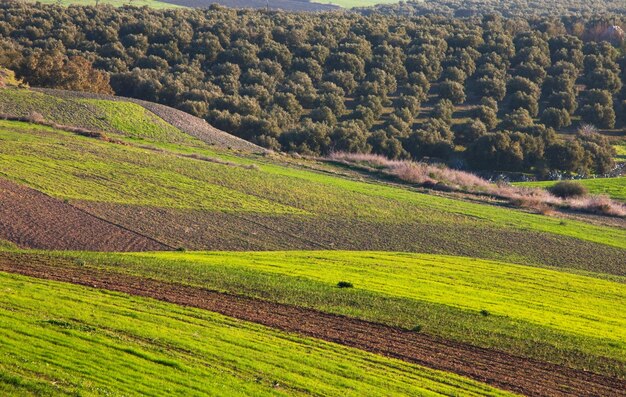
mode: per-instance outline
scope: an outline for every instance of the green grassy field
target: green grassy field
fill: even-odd
[[[417,193],[404,189],[377,184],[365,183],[275,163],[261,158],[253,158],[259,169],[253,169],[181,157],[174,151],[149,151],[141,147],[118,145],[26,123],[0,121],[0,138],[8,144],[0,146],[0,174],[12,180],[28,185],[60,199],[93,201],[178,208],[194,208],[217,211],[277,214],[299,214],[314,217],[324,216],[365,219],[388,223],[424,222],[454,226],[464,225],[493,230],[497,228],[550,233],[626,249],[626,230],[599,226],[574,221],[562,222],[557,219],[494,206],[477,204]],[[198,148],[196,153],[245,164],[252,163],[249,159],[239,160],[232,156]]]
[[[576,180],[576,182],[585,186],[591,194],[602,194],[607,195],[616,200],[626,201],[626,177],[616,177],[614,178],[606,178],[586,179]],[[515,184],[522,186],[530,186],[547,188],[558,182],[555,181],[542,181],[538,182],[527,182]]]
[[[176,8],[181,6],[179,6],[156,0],[99,0],[99,5],[112,5],[117,7],[127,5],[131,5],[139,7],[146,6],[159,9],[166,8]],[[96,5],[96,0],[37,0],[44,4],[60,4],[65,6],[74,5],[91,6]]]
[[[69,98],[63,98],[39,92],[21,89],[2,89],[0,93],[0,114],[27,117],[35,113],[40,114],[45,120],[63,125],[81,127],[98,131],[103,131],[113,136],[126,137],[138,142],[146,141],[168,143],[177,143],[189,146],[203,146],[203,143],[175,128],[141,106],[131,102],[93,99]]]
[[[439,395],[496,396],[509,394],[457,376],[325,342],[303,338],[200,310],[66,284],[0,273],[0,340],[0,393],[7,395],[141,395],[149,396],[196,395],[260,396],[265,395],[400,395],[433,396]]]
[[[488,348],[495,348],[547,361],[623,376],[626,363],[626,320],[622,306],[626,299],[626,279],[603,280],[593,275],[582,275],[469,258],[399,253],[323,251],[244,252],[109,254],[83,253],[64,254],[77,260],[81,267],[90,267],[239,294],[346,315],[409,329],[419,325],[423,332]],[[335,286],[340,280],[353,283],[354,289],[340,289]]]

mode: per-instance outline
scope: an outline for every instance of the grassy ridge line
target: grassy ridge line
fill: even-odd
[[[170,153],[153,153],[140,148],[115,145],[23,123],[2,121],[0,125],[0,138],[11,144],[0,147],[0,162],[3,172],[8,178],[28,185],[58,198],[177,208],[193,208],[217,211],[252,212],[274,214],[307,214],[311,216],[324,216],[366,219],[395,224],[415,222],[538,231],[575,238],[626,249],[626,230],[557,219],[494,206],[471,203],[413,192],[409,190],[377,184],[359,182],[331,175],[308,171],[264,160],[253,160],[261,169],[255,170],[178,157]],[[216,153],[203,149],[197,149],[199,153]],[[251,160],[237,160],[243,163]]]
[[[542,360],[617,376],[626,376],[625,336],[626,322],[621,305],[626,299],[626,284],[555,271],[481,260],[430,255],[370,252],[290,251],[286,252],[249,252],[109,254],[71,253],[62,255],[78,258],[80,265],[238,294],[340,314],[409,329],[419,325],[423,332],[488,348],[493,348]],[[336,284],[340,281],[354,282],[355,289],[337,289]],[[490,315],[482,315],[481,310],[487,310]]]
[[[576,182],[582,184],[593,194],[605,194],[616,200],[626,201],[626,177],[616,177],[612,178],[601,178],[576,180]],[[558,182],[556,181],[541,181],[537,182],[526,182],[515,184],[521,186],[527,186],[547,188]]]
[[[382,396],[391,394],[428,396],[445,395],[494,396],[509,394],[461,377],[321,341],[299,337],[201,310],[181,307],[157,301],[60,283],[0,273],[0,336],[4,342],[0,347],[0,390],[9,393],[102,395],[107,394],[178,395],[363,395]]]
[[[138,141],[165,142],[173,142],[189,146],[201,147],[205,145],[200,141],[179,130],[138,104],[126,101],[119,101],[52,95],[35,91],[20,89],[1,89],[0,94],[0,113],[9,115],[27,117],[35,113],[40,114],[45,120],[65,125],[79,127],[112,133]]]

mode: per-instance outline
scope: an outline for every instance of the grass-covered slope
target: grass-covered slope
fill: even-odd
[[[42,120],[46,122],[106,133],[114,137],[126,139],[136,143],[147,142],[174,143],[196,147],[212,146],[231,149],[263,152],[258,146],[214,128],[203,120],[178,110],[163,105],[127,98],[81,92],[45,89],[36,90],[12,88],[0,90],[0,116],[19,117]]]
[[[305,161],[296,164],[259,156],[236,157],[228,152],[160,142],[124,145],[78,136],[71,133],[26,123],[2,121],[0,125],[0,176],[31,187],[101,217],[172,246],[200,249],[259,249],[302,248],[402,250],[494,258],[517,262],[570,267],[624,275],[626,230],[532,214],[512,209],[445,198],[378,183],[367,183],[339,176],[338,170],[326,167],[325,172],[306,170],[315,163]]]
[[[613,178],[606,178],[586,179],[576,180],[576,182],[586,187],[591,194],[605,194],[616,200],[626,201],[626,177],[615,177]],[[520,186],[531,186],[547,188],[558,182],[555,181],[542,181],[538,182],[529,182],[519,183]]]
[[[244,252],[109,254],[67,254],[83,267],[93,268],[197,286],[350,316],[409,329],[419,326],[421,332],[489,348],[493,348],[538,359],[626,377],[626,333],[626,317],[623,312],[623,304],[626,300],[626,284],[624,279],[603,280],[599,275],[580,275],[553,270],[459,257],[401,253],[327,251],[289,252]],[[339,281],[351,282],[355,288],[340,289],[336,286]]]
[[[485,385],[456,376],[325,342],[295,336],[197,309],[184,308],[162,302],[65,284],[0,273],[0,340],[0,393],[7,395],[142,395],[146,396],[215,395],[241,396],[288,395],[402,395],[425,396],[448,395],[481,396],[510,395]]]
[[[128,102],[81,98],[71,99],[23,89],[5,89],[0,91],[0,114],[27,117],[37,114],[41,115],[45,120],[64,125],[80,127],[117,134],[137,140],[147,140],[159,142],[176,142],[191,145],[199,143],[191,137],[167,123],[138,104]]]

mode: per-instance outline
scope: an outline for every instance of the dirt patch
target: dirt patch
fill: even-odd
[[[166,250],[170,248],[166,245],[87,213],[64,202],[27,187],[22,186],[6,180],[0,179],[0,239],[10,241],[24,248],[72,250],[109,251],[133,251]]]
[[[246,213],[228,213],[148,207],[91,202],[72,202],[77,206],[94,215],[104,218],[173,247],[183,247],[189,250],[232,250],[239,251],[262,250],[310,250],[321,249],[403,251],[464,256],[501,260],[518,263],[572,268],[626,276],[626,257],[622,249],[552,234],[501,228],[481,227],[471,224],[444,224],[417,222],[395,223],[377,222],[351,218],[316,217],[293,215],[270,215]]]
[[[530,396],[586,396],[623,397],[626,389],[626,381],[566,367],[542,362],[400,329],[351,318],[323,313],[313,310],[215,292],[199,288],[157,281],[138,277],[104,272],[79,267],[71,262],[55,259],[56,265],[51,264],[51,258],[29,254],[1,253],[0,258],[0,271],[17,273],[29,276],[67,282],[158,299],[167,302],[209,310],[240,319],[279,329],[329,341],[441,370],[456,373],[507,390]]]

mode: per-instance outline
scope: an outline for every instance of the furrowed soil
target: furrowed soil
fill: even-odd
[[[279,329],[325,340],[404,360],[437,369],[456,373],[507,390],[530,396],[624,396],[626,381],[596,374],[519,357],[493,350],[489,350],[400,329],[341,316],[327,314],[312,310],[220,293],[199,288],[82,268],[71,262],[33,254],[6,253],[0,253],[0,271],[16,273],[28,276],[66,282],[153,298],[172,303],[200,308]]]
[[[156,241],[87,213],[64,202],[46,195],[33,189],[0,179],[0,240],[10,241],[22,247],[43,249],[110,251],[134,251],[165,250],[170,248]]]
[[[253,251],[264,250],[305,250],[318,249],[404,251],[476,257],[486,259],[505,260],[514,263],[571,268],[625,276],[624,250],[577,239],[537,232],[458,224],[444,224],[415,222],[393,223],[369,221],[346,217],[248,214],[186,210],[72,200],[72,204],[98,217],[104,218],[173,247],[183,247],[190,250]]]

